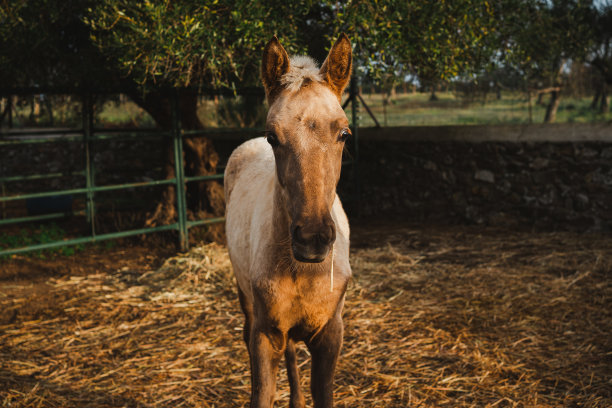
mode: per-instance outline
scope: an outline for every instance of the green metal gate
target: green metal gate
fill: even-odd
[[[0,219],[0,226],[31,221],[43,221],[61,218],[73,215],[85,215],[91,232],[88,236],[16,248],[0,250],[0,256],[101,241],[171,230],[178,231],[179,247],[183,251],[189,247],[188,230],[192,227],[223,222],[224,217],[217,217],[191,221],[187,220],[186,195],[185,183],[192,182],[224,179],[222,174],[187,177],[184,172],[183,157],[183,138],[198,135],[206,135],[206,131],[185,131],[181,129],[178,98],[176,90],[171,94],[171,105],[172,125],[170,131],[146,131],[140,130],[125,132],[113,132],[95,131],[93,124],[93,98],[91,93],[82,94],[82,129],[66,131],[47,131],[41,132],[44,136],[28,139],[9,138],[24,133],[6,132],[0,140],[0,146],[15,145],[26,145],[38,143],[50,143],[60,141],[77,142],[82,141],[85,169],[70,174],[85,177],[85,187],[62,190],[4,196],[4,192],[0,197],[0,203],[18,200],[78,194],[84,194],[86,198],[85,211],[62,212],[13,218]],[[96,186],[94,180],[95,169],[93,164],[92,149],[93,141],[117,138],[172,138],[175,173],[175,178],[132,183]],[[161,185],[175,185],[176,191],[177,222],[171,224],[109,233],[97,234],[94,221],[96,210],[95,194],[99,192],[113,191]],[[352,164],[353,194],[352,200],[355,205],[359,196],[359,187],[356,163],[358,159],[358,131],[357,126],[359,103],[356,82],[352,81],[350,94],[345,104],[352,103],[353,151],[353,159],[342,164]],[[53,178],[63,176],[63,172],[20,176],[0,177],[0,185],[10,182]],[[37,135],[36,131],[26,135]]]
[[[188,177],[184,175],[182,138],[186,132],[181,131],[177,95],[173,93],[171,99],[172,125],[170,131],[138,131],[109,133],[105,132],[95,132],[93,126],[93,99],[91,94],[83,95],[82,108],[82,126],[80,130],[70,131],[44,131],[45,136],[32,139],[0,139],[0,146],[11,145],[25,145],[39,143],[50,143],[60,141],[77,142],[82,140],[85,169],[72,174],[85,176],[85,187],[55,191],[4,196],[0,196],[0,203],[18,200],[78,194],[85,194],[86,198],[85,214],[81,212],[64,212],[5,219],[0,219],[0,226],[30,221],[41,221],[55,219],[73,215],[85,215],[90,226],[90,235],[77,238],[41,244],[1,250],[0,255],[8,255],[72,245],[95,242],[163,231],[174,230],[178,231],[180,249],[185,251],[188,247],[188,229],[195,226],[223,222],[224,218],[220,217],[191,221],[187,221],[185,183],[190,182],[222,179],[224,174]],[[92,141],[116,138],[130,138],[148,137],[155,138],[172,137],[174,156],[175,178],[142,182],[99,186],[95,186],[92,152]],[[96,208],[95,193],[160,185],[174,185],[176,189],[178,221],[172,224],[101,234],[97,234],[94,221]],[[61,177],[63,173],[51,173],[20,176],[1,177],[0,183]],[[5,136],[23,135],[23,133],[7,132]]]

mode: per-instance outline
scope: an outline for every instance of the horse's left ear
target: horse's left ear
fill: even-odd
[[[320,73],[339,99],[341,99],[344,90],[350,79],[352,66],[352,49],[350,41],[346,34],[342,33],[338,39],[332,47],[325,61],[321,67]]]
[[[262,79],[269,105],[271,106],[272,102],[280,92],[282,88],[281,81],[282,76],[288,72],[290,67],[290,61],[287,53],[280,43],[277,37],[273,35],[273,38],[269,41],[265,47],[262,60],[261,73]]]

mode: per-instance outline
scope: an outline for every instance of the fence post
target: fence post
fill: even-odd
[[[89,92],[84,95],[82,103],[82,122],[83,134],[84,156],[85,165],[86,185],[87,190],[86,195],[86,210],[87,220],[90,224],[90,226],[92,237],[95,237],[95,212],[94,193],[92,190],[95,184],[94,179],[94,165],[91,153],[91,143],[93,128],[93,105],[92,96]]]
[[[171,131],[173,140],[175,169],[176,190],[178,221],[179,245],[181,251],[186,251],[188,247],[188,230],[187,226],[185,182],[183,160],[183,154],[182,137],[181,133],[179,104],[177,91],[173,90],[171,94],[172,127]]]
[[[354,152],[352,171],[353,192],[352,203],[352,207],[355,214],[360,215],[360,208],[359,204],[360,198],[359,162],[359,133],[358,129],[359,125],[359,121],[358,117],[359,113],[358,82],[357,77],[353,75],[350,82],[351,113],[352,119],[352,131],[354,147]]]

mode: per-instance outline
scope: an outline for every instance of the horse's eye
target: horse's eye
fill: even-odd
[[[342,142],[346,141],[351,134],[349,129],[343,129],[340,133],[338,137],[338,140]]]
[[[278,138],[274,132],[269,131],[267,132],[266,133],[266,139],[271,146],[274,147],[278,146],[279,144]]]

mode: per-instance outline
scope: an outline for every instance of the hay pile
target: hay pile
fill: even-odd
[[[335,393],[337,407],[452,407],[466,406],[612,407],[612,241],[599,235],[509,233],[504,231],[451,228],[397,228],[369,234],[378,247],[359,239],[351,257],[355,278],[349,289],[345,310],[345,344],[337,372]],[[248,406],[250,384],[247,353],[241,339],[242,321],[226,249],[213,243],[168,260],[160,269],[142,275],[124,267],[111,274],[96,273],[48,279],[45,289],[22,286],[0,294],[0,399],[2,407],[233,407]],[[288,406],[288,388],[285,373],[281,368],[276,406]],[[305,391],[308,383],[308,352],[299,348]]]

